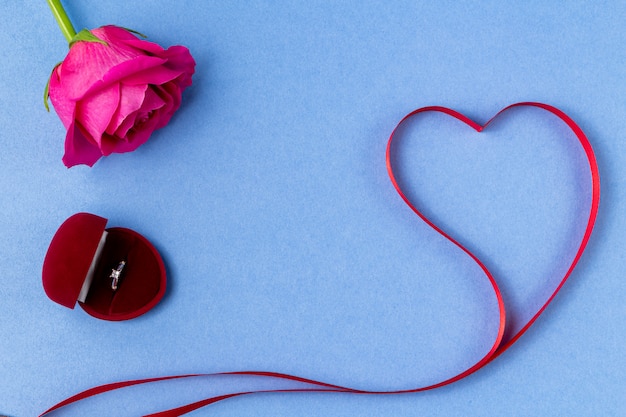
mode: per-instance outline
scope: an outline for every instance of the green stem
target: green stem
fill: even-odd
[[[46,0],[60,28],[68,43],[73,39],[76,34],[76,32],[69,18],[62,5],[60,0]]]

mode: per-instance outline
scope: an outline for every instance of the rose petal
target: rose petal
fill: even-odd
[[[167,61],[161,58],[153,57],[152,56],[137,56],[112,66],[107,67],[105,72],[104,67],[98,71],[92,70],[92,64],[85,64],[83,71],[73,72],[62,72],[61,77],[67,91],[68,96],[74,100],[78,100],[87,95],[96,93],[100,90],[107,87],[111,84],[120,82],[133,74],[153,67],[157,67],[162,65]]]
[[[153,86],[153,89],[165,103],[163,107],[159,109],[160,119],[158,123],[156,129],[161,128],[165,126],[169,121],[171,117],[176,110],[180,104],[180,89],[174,89],[174,94],[170,94],[165,88],[164,86]]]
[[[127,61],[131,61],[135,58],[141,56],[136,50],[111,43],[107,45],[96,42],[89,42],[81,41],[72,45],[69,52],[63,62],[61,74],[61,79],[63,83],[68,90],[67,95],[75,99],[82,97],[89,88],[98,80],[102,80],[105,74],[112,68]]]
[[[157,66],[137,72],[123,79],[125,84],[132,85],[149,84],[160,85],[180,77],[182,74],[181,70],[172,69],[162,66]]]
[[[165,51],[163,57],[167,59],[167,64],[165,64],[168,68],[172,68],[176,70],[180,70],[183,76],[179,78],[178,85],[183,89],[184,89],[192,84],[191,78],[195,71],[195,61],[186,47],[180,46],[172,46]]]
[[[118,127],[115,132],[114,136],[121,139],[127,136],[130,129],[132,129],[135,123],[136,119],[139,114],[139,109],[138,111],[133,112],[126,117]]]
[[[65,142],[65,153],[62,159],[63,162],[68,168],[80,164],[85,164],[92,167],[98,159],[103,155],[97,145],[90,140],[83,132],[78,123],[72,122],[68,129]]]
[[[106,130],[106,134],[114,135],[116,131],[128,116],[132,113],[140,109],[144,100],[146,91],[149,87],[146,85],[132,85],[120,84],[120,100],[119,105]]]
[[[67,96],[66,91],[61,84],[60,73],[60,63],[52,72],[49,82],[49,96],[55,110],[66,129],[69,127],[73,120],[75,109],[75,101],[72,100]]]
[[[148,87],[145,93],[145,97],[144,101],[139,109],[131,114],[123,121],[115,132],[115,136],[128,142],[128,137],[130,129],[141,129],[143,121],[140,119],[150,113],[155,111],[168,104],[152,90],[152,88]]]
[[[79,121],[81,125],[91,136],[95,142],[99,144],[102,135],[110,124],[110,122],[118,107],[120,99],[120,89],[119,85],[115,84],[99,92],[85,97],[76,105],[75,119]]]
[[[191,54],[188,48],[180,45],[174,45],[165,50],[161,57],[168,59],[168,65],[170,65],[174,68],[176,68],[188,73],[193,74],[196,63]]]
[[[139,39],[136,35],[123,28],[112,25],[107,25],[92,31],[92,33],[96,32],[98,37],[104,40],[117,43],[122,43],[129,47],[139,50],[143,53],[147,52],[150,54],[158,56],[163,53],[164,49],[158,44],[143,39]]]
[[[181,90],[173,83],[169,83],[162,86],[155,86],[155,92],[164,100],[166,104],[160,111],[160,119],[156,127],[157,129],[166,126],[175,112],[180,107],[181,101]]]
[[[107,42],[114,42],[116,43],[120,41],[139,40],[134,34],[123,28],[118,26],[112,25],[106,25],[101,27],[91,30],[92,33],[99,38]]]
[[[115,152],[120,143],[125,143],[118,138],[112,135],[104,134],[101,139],[100,148],[104,156],[108,156],[112,153]]]
[[[163,52],[160,57],[168,60],[161,66],[155,67],[136,73],[123,81],[130,84],[138,84],[144,82],[151,84],[162,84],[178,78],[177,84],[183,89],[191,85],[191,77],[195,71],[195,61],[186,47],[180,46],[172,46]]]
[[[118,146],[115,152],[127,152],[132,151],[147,141],[155,129],[159,119],[156,115],[147,120],[140,128],[129,131],[127,138],[128,142],[122,141],[118,142]]]
[[[122,40],[127,47],[131,47],[139,51],[153,55],[157,56],[161,56],[164,52],[164,48],[157,44],[156,43],[134,37],[134,39],[128,39]]]
[[[166,102],[152,89],[154,88],[148,88],[146,91],[145,98],[144,102],[141,108],[142,111],[150,112],[160,108],[164,106]]]

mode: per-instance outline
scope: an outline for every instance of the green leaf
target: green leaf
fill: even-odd
[[[44,105],[48,113],[49,111],[50,113],[49,103],[48,105],[49,91],[50,79],[49,77],[44,90]]]
[[[58,62],[54,67],[50,76],[47,81],[44,91],[44,105],[47,111],[50,112],[49,103],[48,105],[50,80],[54,73],[54,72],[57,68],[62,62]]]
[[[101,43],[108,46],[107,42],[99,38],[94,35],[87,29],[83,29],[75,35],[69,43],[69,46],[72,47],[75,43],[80,41]]]
[[[127,31],[137,35],[142,38],[146,39],[147,37],[147,35],[145,35],[142,33],[135,30],[124,27],[118,26],[121,28]]]

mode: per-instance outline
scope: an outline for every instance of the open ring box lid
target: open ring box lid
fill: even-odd
[[[148,240],[133,230],[116,227],[105,229],[107,219],[88,213],[78,213],[67,219],[60,227],[54,236],[48,249],[43,265],[42,278],[44,290],[50,299],[72,310],[77,302],[91,316],[101,319],[115,321],[127,320],[140,316],[155,306],[164,295],[166,287],[166,276],[164,264],[158,252]],[[121,261],[125,262],[116,291],[112,289],[112,271],[118,268]]]

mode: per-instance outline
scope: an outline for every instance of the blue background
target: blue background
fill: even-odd
[[[581,262],[553,304],[521,340],[493,363],[461,382],[431,392],[399,396],[365,396],[325,394],[259,395],[219,403],[192,414],[199,416],[387,415],[404,416],[616,416],[625,414],[626,374],[625,240],[626,118],[626,6],[623,2],[465,1],[414,2],[397,0],[348,2],[314,1],[66,1],[66,8],[77,28],[114,24],[138,30],[164,46],[185,44],[197,60],[197,72],[177,116],[136,152],[103,158],[93,167],[65,168],[61,162],[65,132],[54,112],[45,112],[41,96],[52,67],[65,56],[68,48],[44,1],[0,2],[0,106],[0,302],[0,413],[14,417],[33,416],[83,389],[113,381],[183,373],[258,370],[284,372],[363,389],[407,389],[439,381],[466,369],[488,350],[497,328],[493,295],[477,267],[412,214],[393,189],[386,172],[384,156],[387,137],[404,114],[426,105],[450,106],[483,123],[507,104],[528,100],[547,102],[567,112],[586,132],[598,155],[603,191],[597,227]],[[576,139],[554,117],[536,110],[522,109],[507,113],[481,135],[435,114],[406,125],[394,154],[400,180],[410,197],[484,260],[501,283],[514,326],[527,319],[551,291],[572,256],[583,229],[589,194],[589,176]],[[78,308],[70,311],[48,300],[41,286],[41,266],[50,238],[64,219],[82,210],[109,218],[109,225],[129,227],[148,237],[161,251],[169,272],[168,293],[155,309],[135,320],[113,323],[94,319]],[[153,385],[103,396],[66,409],[55,415],[134,416],[166,409],[215,394],[290,385],[251,378],[220,377]]]

